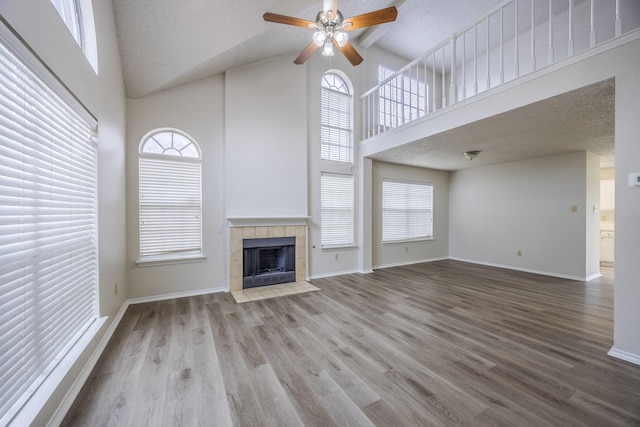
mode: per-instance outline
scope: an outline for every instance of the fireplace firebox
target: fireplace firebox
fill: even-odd
[[[243,289],[285,283],[295,282],[296,278],[295,265],[295,237],[279,237],[275,238],[267,238],[243,239]]]

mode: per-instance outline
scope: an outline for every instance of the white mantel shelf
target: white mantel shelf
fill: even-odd
[[[298,225],[307,225],[307,220],[311,217],[307,216],[277,217],[264,217],[242,216],[236,217],[226,217],[232,227],[268,226]]]

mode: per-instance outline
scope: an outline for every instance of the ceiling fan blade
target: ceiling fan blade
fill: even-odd
[[[341,48],[334,39],[334,44],[343,54],[349,61],[353,66],[359,65],[363,60],[363,59],[350,42],[348,42]]]
[[[294,64],[300,65],[303,64],[318,47],[312,40],[305,48],[295,60],[294,59]]]
[[[313,28],[317,25],[315,22],[303,19],[282,15],[266,12],[263,16],[263,20],[270,22],[278,23],[295,26],[306,28]]]
[[[345,19],[343,23],[344,31],[350,31],[361,28],[376,25],[383,23],[395,21],[398,12],[395,6],[386,8]]]

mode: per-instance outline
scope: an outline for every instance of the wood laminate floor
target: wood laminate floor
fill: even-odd
[[[321,291],[236,305],[231,295],[222,293],[130,306],[106,349],[64,421],[64,426],[396,426],[605,426],[640,425],[640,367],[605,355],[612,345],[613,286],[610,278],[579,282],[447,260],[312,281]]]

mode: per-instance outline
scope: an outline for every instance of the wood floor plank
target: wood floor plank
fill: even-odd
[[[380,270],[370,274],[353,274],[313,280],[321,291],[240,304],[236,304],[231,295],[222,293],[133,305],[129,307],[93,371],[61,425],[65,426],[197,426],[460,426],[640,426],[640,367],[608,356],[613,334],[613,280],[609,277],[583,282],[446,260]]]

